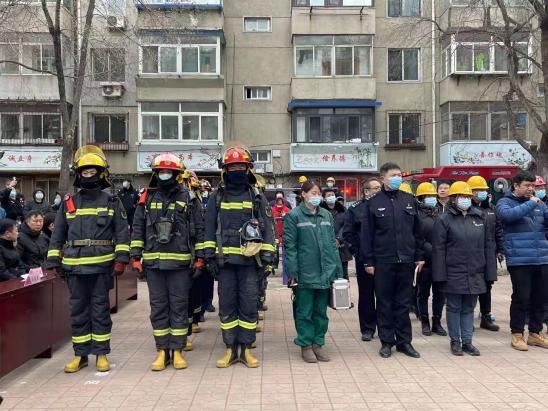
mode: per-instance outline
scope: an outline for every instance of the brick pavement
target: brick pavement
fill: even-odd
[[[196,350],[187,354],[189,369],[178,371],[171,369],[158,373],[148,371],[154,356],[146,283],[139,283],[139,300],[128,304],[113,318],[114,323],[111,360],[114,369],[102,375],[90,367],[74,375],[63,374],[62,367],[73,353],[69,343],[55,352],[52,359],[32,360],[0,381],[0,395],[4,396],[3,409],[16,409],[179,410],[291,411],[296,410],[364,410],[370,409],[395,410],[466,410],[470,409],[491,410],[517,409],[532,410],[548,410],[548,350],[533,348],[525,353],[514,351],[509,344],[508,314],[510,283],[508,276],[502,276],[494,288],[493,309],[502,332],[494,333],[478,329],[473,342],[481,351],[482,357],[454,357],[449,352],[447,337],[423,337],[420,333],[420,323],[413,319],[414,345],[423,354],[421,359],[410,359],[396,352],[390,360],[378,357],[379,341],[361,343],[356,310],[338,313],[330,310],[330,324],[326,347],[333,360],[329,363],[307,364],[302,362],[298,348],[292,342],[294,332],[289,290],[281,286],[279,277],[272,278],[268,293],[268,307],[263,333],[259,334],[256,352],[262,362],[259,369],[246,369],[241,363],[223,371],[215,368],[215,360],[222,355],[224,349],[218,327],[218,316],[210,314],[202,333],[193,337]]]

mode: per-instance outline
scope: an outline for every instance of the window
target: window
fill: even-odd
[[[2,140],[10,140],[19,139],[19,114],[0,114],[0,134]]]
[[[320,109],[298,109],[293,112],[293,141],[299,143],[359,143],[372,142],[374,134],[373,119],[374,121],[374,113],[373,109],[365,108],[361,109],[341,108],[322,108]]]
[[[244,17],[244,32],[272,32],[272,21],[270,17]]]
[[[217,141],[222,140],[222,106],[218,103],[167,103],[145,102],[141,104],[141,140],[146,141]]]
[[[1,140],[19,140],[23,139],[30,143],[34,142],[38,143],[43,142],[51,143],[60,140],[62,135],[61,123],[59,114],[25,113],[2,113],[0,116],[0,130]]]
[[[150,74],[168,73],[171,74],[220,74],[219,62],[220,56],[220,46],[219,39],[211,37],[201,39],[205,44],[162,45],[147,45],[141,47],[141,73]]]
[[[0,60],[7,60],[12,61],[19,62],[19,44],[17,43],[15,44],[0,44]],[[19,74],[19,65],[12,63],[0,63],[0,74]]]
[[[393,144],[397,145],[404,144],[421,144],[420,131],[420,114],[416,113],[406,113],[404,114],[389,114],[388,140],[388,144]]]
[[[388,81],[419,81],[419,49],[388,49]]]
[[[93,141],[97,143],[118,143],[127,141],[126,122],[126,115],[94,115],[93,118],[93,130],[92,128]]]
[[[23,74],[40,74],[40,71],[46,71],[54,73],[56,72],[55,63],[55,59],[53,45],[41,44],[22,44],[22,63],[27,66],[28,66],[35,70],[23,68],[22,71]]]
[[[272,100],[272,91],[270,86],[255,87],[247,86],[244,89],[244,100]]]
[[[308,7],[312,6],[323,7],[330,7],[353,6],[369,6],[369,7],[373,5],[373,0],[293,0],[292,4],[295,7]]]
[[[372,71],[372,36],[368,35],[351,36],[297,36],[295,39],[295,76],[310,77],[351,76],[370,76]]]
[[[388,0],[388,17],[420,17],[421,13],[421,0]]]
[[[272,152],[264,150],[266,151],[251,151],[251,154],[253,159],[255,163],[270,163],[271,161],[271,153]]]
[[[107,81],[121,82],[125,81],[125,53],[124,49],[114,48],[116,49],[96,48],[91,50],[93,77],[94,81],[108,82]]]
[[[539,83],[537,89],[537,97],[542,98],[546,97],[545,96],[545,88],[544,83]]]

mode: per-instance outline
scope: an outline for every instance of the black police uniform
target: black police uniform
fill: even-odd
[[[379,336],[382,343],[399,346],[411,342],[412,338],[412,332],[409,314],[409,307],[411,303],[413,278],[415,266],[415,262],[423,260],[423,245],[424,241],[421,234],[416,204],[413,196],[400,190],[388,191],[384,189],[367,201],[366,216],[362,223],[362,239],[361,254],[366,267],[375,267],[374,279],[377,310],[377,321]]]
[[[104,192],[100,189],[81,189],[74,196],[63,201],[56,215],[55,228],[51,238],[46,266],[49,269],[62,267],[63,272],[67,277],[70,295],[72,330],[72,339],[75,355],[80,356],[109,354],[110,350],[110,342],[112,323],[110,315],[109,290],[113,287],[113,267],[115,260],[127,264],[129,260],[129,231],[126,214],[119,199]]]
[[[360,239],[362,222],[366,217],[367,199],[364,198],[350,206],[345,215],[345,220],[343,230],[343,238],[355,259],[356,271],[359,295],[358,310],[361,334],[365,334],[369,332],[373,334],[375,333],[377,321],[375,303],[375,295],[374,278],[366,273],[363,260],[361,258],[360,253],[361,243]]]
[[[200,209],[192,204],[190,191],[181,185],[174,185],[172,189],[167,191],[151,188],[141,195],[134,217],[131,246],[131,259],[142,259],[149,289],[151,311],[150,318],[157,349],[170,350],[180,350],[185,346],[188,332],[188,315],[189,293],[192,282],[192,264],[195,258],[203,258],[203,223]],[[163,221],[171,225],[171,229],[163,232],[165,239],[161,233]]]
[[[224,343],[230,348],[238,344],[248,346],[255,341],[256,328],[258,319],[258,277],[260,273],[259,263],[266,265],[272,264],[275,250],[273,232],[266,198],[249,184],[239,187],[225,187],[223,183],[220,188],[210,197],[206,213],[205,252],[209,267],[212,261],[217,261],[219,271],[218,278],[219,312]],[[239,229],[253,217],[260,220],[263,243],[259,256],[247,257],[242,254]]]

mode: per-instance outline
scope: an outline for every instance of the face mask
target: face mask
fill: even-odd
[[[546,196],[546,191],[545,189],[535,190],[535,196],[540,199],[543,200]]]
[[[240,170],[238,171],[232,171],[227,173],[227,183],[234,186],[242,186],[248,183],[249,181],[248,175],[247,171]]]
[[[308,201],[312,206],[317,207],[321,204],[322,198],[321,196],[312,196]]]
[[[131,184],[127,181],[124,181],[123,184],[123,188],[124,188],[128,189],[130,185]]]
[[[172,178],[172,173],[159,173],[158,176],[159,179],[163,181],[166,181]]]
[[[462,210],[464,211],[468,210],[471,206],[471,199],[469,198],[458,198],[457,203],[457,207]]]
[[[57,197],[55,197],[54,201],[54,205],[58,206],[61,202],[61,198]]]
[[[81,184],[82,188],[87,189],[95,189],[100,187],[100,179],[99,175],[94,175],[96,176],[88,177],[80,177]]]
[[[10,193],[10,199],[15,200],[17,195],[16,191],[14,190],[13,189]]]
[[[209,194],[209,193],[208,191],[204,191],[203,193],[202,191],[202,198],[208,198]]]
[[[483,201],[487,200],[488,196],[488,195],[487,191],[477,191],[476,193],[476,197],[479,201],[483,202]]]
[[[428,207],[432,208],[436,207],[437,203],[437,198],[435,197],[427,197],[423,200],[423,204]]]
[[[331,188],[335,185],[331,182],[328,182],[327,185],[327,186]]]
[[[35,195],[35,199],[39,201],[42,201],[44,198],[44,193],[40,192],[37,192]]]
[[[336,197],[334,196],[330,196],[326,197],[326,203],[329,205],[334,205],[336,202]]]
[[[399,190],[400,187],[403,181],[402,177],[400,176],[393,176],[395,177],[390,177],[388,180],[388,186],[393,190]]]

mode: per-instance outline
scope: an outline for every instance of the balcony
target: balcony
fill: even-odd
[[[139,10],[153,9],[160,10],[195,9],[200,9],[223,10],[223,0],[153,0],[142,0],[136,3],[136,8]]]
[[[452,0],[446,10],[440,10],[440,27],[443,29],[463,27],[475,27],[480,28],[484,26],[485,22],[489,22],[490,27],[500,27],[504,25],[503,19],[500,9],[496,6],[496,2],[493,0],[491,4],[485,7],[478,1],[475,5],[465,4],[463,0]],[[519,1],[521,0],[507,0],[507,10],[510,18],[518,23],[526,23],[530,18],[530,11],[527,6],[528,0]]]
[[[93,144],[97,146],[103,150],[104,151],[120,151],[124,152],[129,150],[129,143],[127,142],[95,142],[91,144]]]
[[[372,100],[376,100],[376,82],[374,77],[341,77],[319,78],[309,78],[293,77],[291,83],[291,96],[293,100],[339,100],[343,99],[348,100],[355,99]]]
[[[292,12],[291,25],[292,35],[314,35],[336,34],[340,35],[375,34],[375,8],[366,6],[344,7],[311,7],[293,7]]]
[[[164,78],[153,75],[139,75],[136,80],[137,90],[137,100],[144,101],[175,101],[180,99],[183,94],[186,100],[193,101],[225,101],[225,88],[223,76],[174,76],[174,78]]]

